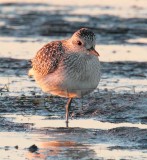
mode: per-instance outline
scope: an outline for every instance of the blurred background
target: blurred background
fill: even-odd
[[[11,38],[17,37],[23,40],[23,38],[33,38],[34,42],[37,39],[44,41],[47,39],[50,41],[50,39],[58,39],[62,38],[69,37],[73,32],[82,27],[89,27],[96,33],[97,37],[97,44],[100,45],[126,45],[136,44],[145,45],[147,44],[147,18],[147,4],[146,0],[129,0],[131,1],[123,0],[125,1],[117,0],[112,1],[110,0],[106,0],[102,1],[92,0],[90,2],[83,0],[79,1],[77,0],[71,1],[61,0],[63,1],[39,0],[26,1],[16,0],[1,0],[0,3],[1,16],[0,17],[0,33],[1,37],[13,37]],[[132,55],[136,56],[137,52]],[[111,49],[108,53],[112,53]],[[126,55],[126,51],[122,54]],[[115,53],[115,46],[113,49]],[[103,47],[101,52],[103,53]]]
[[[0,153],[0,159],[19,160],[25,158],[30,159],[65,159],[70,156],[70,159],[98,159],[147,159],[147,143],[146,139],[147,131],[147,69],[147,0],[75,0],[0,0]],[[58,40],[65,39],[71,36],[74,32],[83,27],[87,27],[93,30],[96,35],[96,50],[100,53],[100,57],[102,72],[102,79],[97,89],[92,94],[81,100],[76,99],[73,105],[72,115],[75,119],[70,122],[71,129],[67,130],[64,127],[64,105],[66,100],[61,98],[47,95],[40,90],[34,82],[34,80],[28,77],[28,71],[31,66],[30,61],[39,49],[45,44],[54,40]],[[40,148],[39,153],[31,153],[25,149],[34,144]],[[83,103],[80,109],[79,105],[79,101]],[[15,151],[14,146],[20,148]]]

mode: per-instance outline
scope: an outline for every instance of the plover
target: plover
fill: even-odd
[[[90,29],[86,28],[81,28],[73,34],[71,38],[65,40],[57,41],[50,42],[40,49],[32,60],[32,67],[29,71],[29,75],[33,75],[37,83],[43,91],[51,94],[56,95],[63,97],[69,98],[65,107],[66,109],[66,125],[68,128],[69,109],[73,98],[77,97],[81,97],[91,92],[96,89],[100,80],[100,63],[98,58],[99,54],[95,49],[96,39],[95,35]]]

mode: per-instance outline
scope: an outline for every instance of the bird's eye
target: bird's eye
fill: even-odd
[[[77,43],[79,46],[83,44],[82,43],[81,41],[77,41]]]

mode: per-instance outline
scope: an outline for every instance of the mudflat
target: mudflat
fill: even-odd
[[[0,1],[0,8],[0,85],[0,159],[5,159],[9,160],[18,159],[37,159],[41,160],[48,159],[67,159],[71,160],[78,159],[127,159],[136,159],[143,160],[147,159],[147,60],[147,43],[146,34],[147,36],[146,2],[143,0],[138,1],[132,0],[126,3],[107,1],[98,2],[94,1],[86,2],[82,0],[74,4],[70,2],[64,4],[50,1],[42,1],[37,0],[36,2],[30,1],[26,2],[8,1]],[[28,77],[27,73],[31,65],[30,60],[41,47],[48,42],[58,39],[64,39],[69,37],[73,32],[82,27],[91,27],[96,34],[97,40],[96,48],[100,55],[102,78],[97,90],[81,99],[75,99],[72,104],[70,115],[69,129],[65,127],[65,107],[66,99],[43,93],[36,85],[33,78]]]

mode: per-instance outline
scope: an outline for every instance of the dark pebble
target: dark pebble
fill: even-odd
[[[38,148],[35,144],[31,146],[27,149],[31,152],[32,152],[32,153],[37,151],[38,149]]]
[[[17,144],[16,146],[13,147],[16,149],[18,149],[19,148]]]

